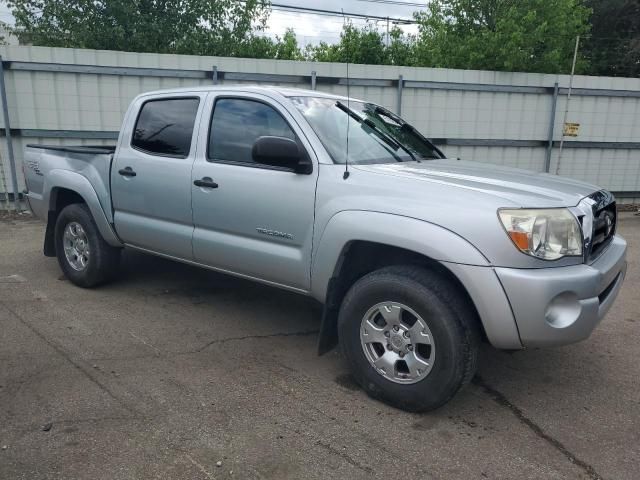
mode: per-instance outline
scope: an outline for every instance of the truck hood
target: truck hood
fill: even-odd
[[[408,162],[392,164],[360,165],[353,167],[368,172],[401,177],[418,181],[431,182],[474,191],[500,198],[504,206],[509,203],[522,207],[557,207],[577,205],[581,199],[600,189],[584,182],[548,174],[538,173],[531,171],[476,162],[443,159],[439,160],[416,162]]]

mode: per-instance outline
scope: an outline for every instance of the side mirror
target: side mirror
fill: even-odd
[[[252,148],[252,155],[254,162],[261,164],[289,168],[298,173],[306,174],[311,173],[311,162],[301,154],[298,144],[289,138],[273,136],[262,136],[257,139]]]

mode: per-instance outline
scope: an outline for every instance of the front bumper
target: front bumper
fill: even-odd
[[[587,338],[605,315],[611,306],[619,292],[626,272],[626,241],[617,235],[606,249],[593,263],[566,267],[538,269],[522,269],[496,268],[495,270],[509,300],[516,322],[522,344],[527,347],[562,345],[577,342]]]

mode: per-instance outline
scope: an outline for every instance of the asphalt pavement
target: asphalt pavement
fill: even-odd
[[[42,256],[43,224],[31,219],[0,218],[0,479],[368,479],[375,478],[466,479],[503,478],[636,479],[640,468],[640,217],[623,213],[619,229],[629,243],[629,270],[621,295],[606,318],[587,342],[560,348],[504,352],[483,346],[477,378],[444,407],[428,414],[407,414],[368,398],[353,382],[343,357],[336,351],[318,358],[316,348],[320,311],[313,301],[301,296],[134,252],[125,252],[121,276],[113,283],[91,291],[77,288],[63,277],[55,259]]]

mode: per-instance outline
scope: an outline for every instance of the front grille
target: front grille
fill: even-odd
[[[588,196],[595,202],[593,205],[593,227],[589,256],[590,260],[595,259],[612,241],[616,231],[617,219],[617,212],[615,200],[612,194],[606,191],[600,191]]]

